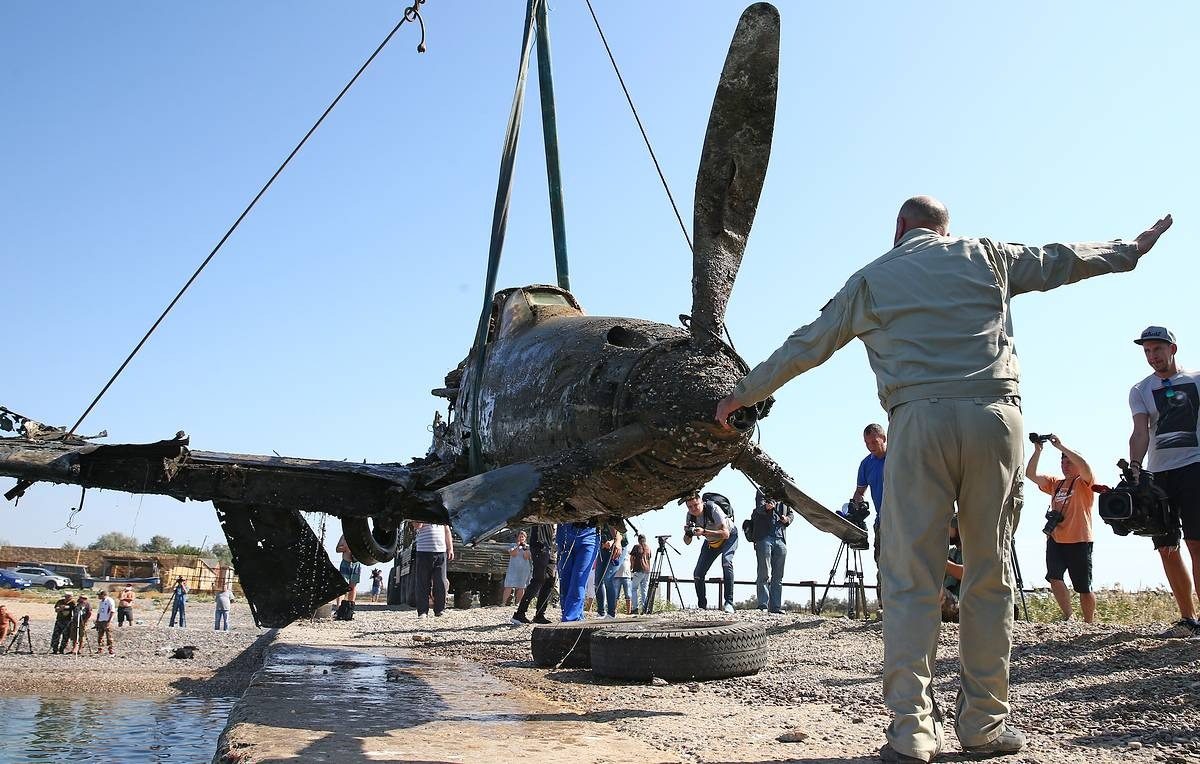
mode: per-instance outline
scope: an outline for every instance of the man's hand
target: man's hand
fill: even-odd
[[[733,429],[728,420],[733,413],[744,406],[731,395],[729,395],[718,402],[715,415],[715,419],[724,429]]]
[[[455,560],[455,553],[453,549],[448,549],[447,554],[447,559],[451,562]]]
[[[1148,229],[1137,236],[1135,240],[1137,247],[1138,254],[1143,255],[1150,251],[1162,234],[1172,226],[1173,220],[1172,216],[1169,214],[1159,220]]]
[[[1036,454],[1040,454],[1042,452],[1044,445],[1044,441],[1038,439],[1033,443],[1033,447]]]
[[[1061,451],[1063,447],[1061,441],[1058,437],[1054,435],[1050,435],[1048,439],[1053,446]]]

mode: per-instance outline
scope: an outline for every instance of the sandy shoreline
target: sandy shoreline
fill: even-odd
[[[879,622],[864,623],[799,614],[776,617],[742,610],[732,616],[738,620],[762,621],[768,627],[770,655],[766,669],[756,676],[696,684],[684,683],[659,687],[595,679],[589,671],[540,669],[533,665],[529,650],[530,628],[508,625],[511,609],[489,608],[447,612],[445,617],[417,622],[412,612],[362,609],[352,623],[294,624],[284,633],[288,639],[310,645],[407,647],[415,654],[467,660],[537,698],[575,709],[576,718],[593,722],[599,734],[629,736],[646,746],[644,761],[876,761],[888,718],[881,694],[882,627]],[[1186,762],[1200,760],[1200,641],[1155,639],[1165,624],[1123,626],[1018,622],[1012,665],[1012,720],[1030,736],[1028,751],[1002,761],[1053,764],[1147,761]],[[942,709],[951,708],[958,685],[958,626],[948,623],[942,631],[934,683]],[[958,745],[950,727],[946,759],[957,760]],[[779,742],[779,736],[798,732],[803,742]],[[711,612],[686,614],[685,618],[723,618]]]
[[[96,652],[95,631],[89,628],[87,648],[78,655],[55,655],[50,652],[50,639],[53,629],[53,607],[50,603],[5,599],[5,603],[16,618],[29,614],[34,655],[16,651],[0,656],[0,696],[71,696],[98,692],[136,696],[185,694],[206,697],[240,695],[262,662],[262,655],[276,632],[255,627],[247,604],[235,602],[230,617],[231,631],[213,632],[213,603],[189,603],[187,628],[169,628],[167,617],[157,624],[161,610],[144,601],[135,607],[135,624],[114,629],[114,655]],[[196,646],[194,660],[178,660],[170,657],[176,647]]]

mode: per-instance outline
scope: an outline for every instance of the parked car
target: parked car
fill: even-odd
[[[28,580],[17,575],[14,571],[5,569],[0,569],[0,588],[8,588],[22,590],[28,588],[31,584]]]
[[[24,561],[20,563],[18,567],[37,567],[44,568],[57,575],[68,578],[71,586],[86,589],[93,588],[94,582],[85,565],[65,563]]]
[[[10,571],[18,576],[29,581],[32,586],[43,586],[48,589],[55,589],[71,586],[71,580],[64,576],[58,575],[45,568],[29,566],[20,566]]]

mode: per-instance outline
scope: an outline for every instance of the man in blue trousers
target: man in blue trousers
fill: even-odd
[[[558,549],[558,568],[560,587],[560,604],[563,622],[583,620],[584,601],[587,583],[598,553],[599,534],[595,523],[559,523],[555,537]]]

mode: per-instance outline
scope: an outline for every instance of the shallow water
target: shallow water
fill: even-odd
[[[217,741],[236,698],[153,697],[147,698],[102,697],[102,678],[97,676],[98,692],[95,698],[61,697],[0,697],[0,762],[70,762],[141,763],[162,762],[210,762],[216,750]]]

